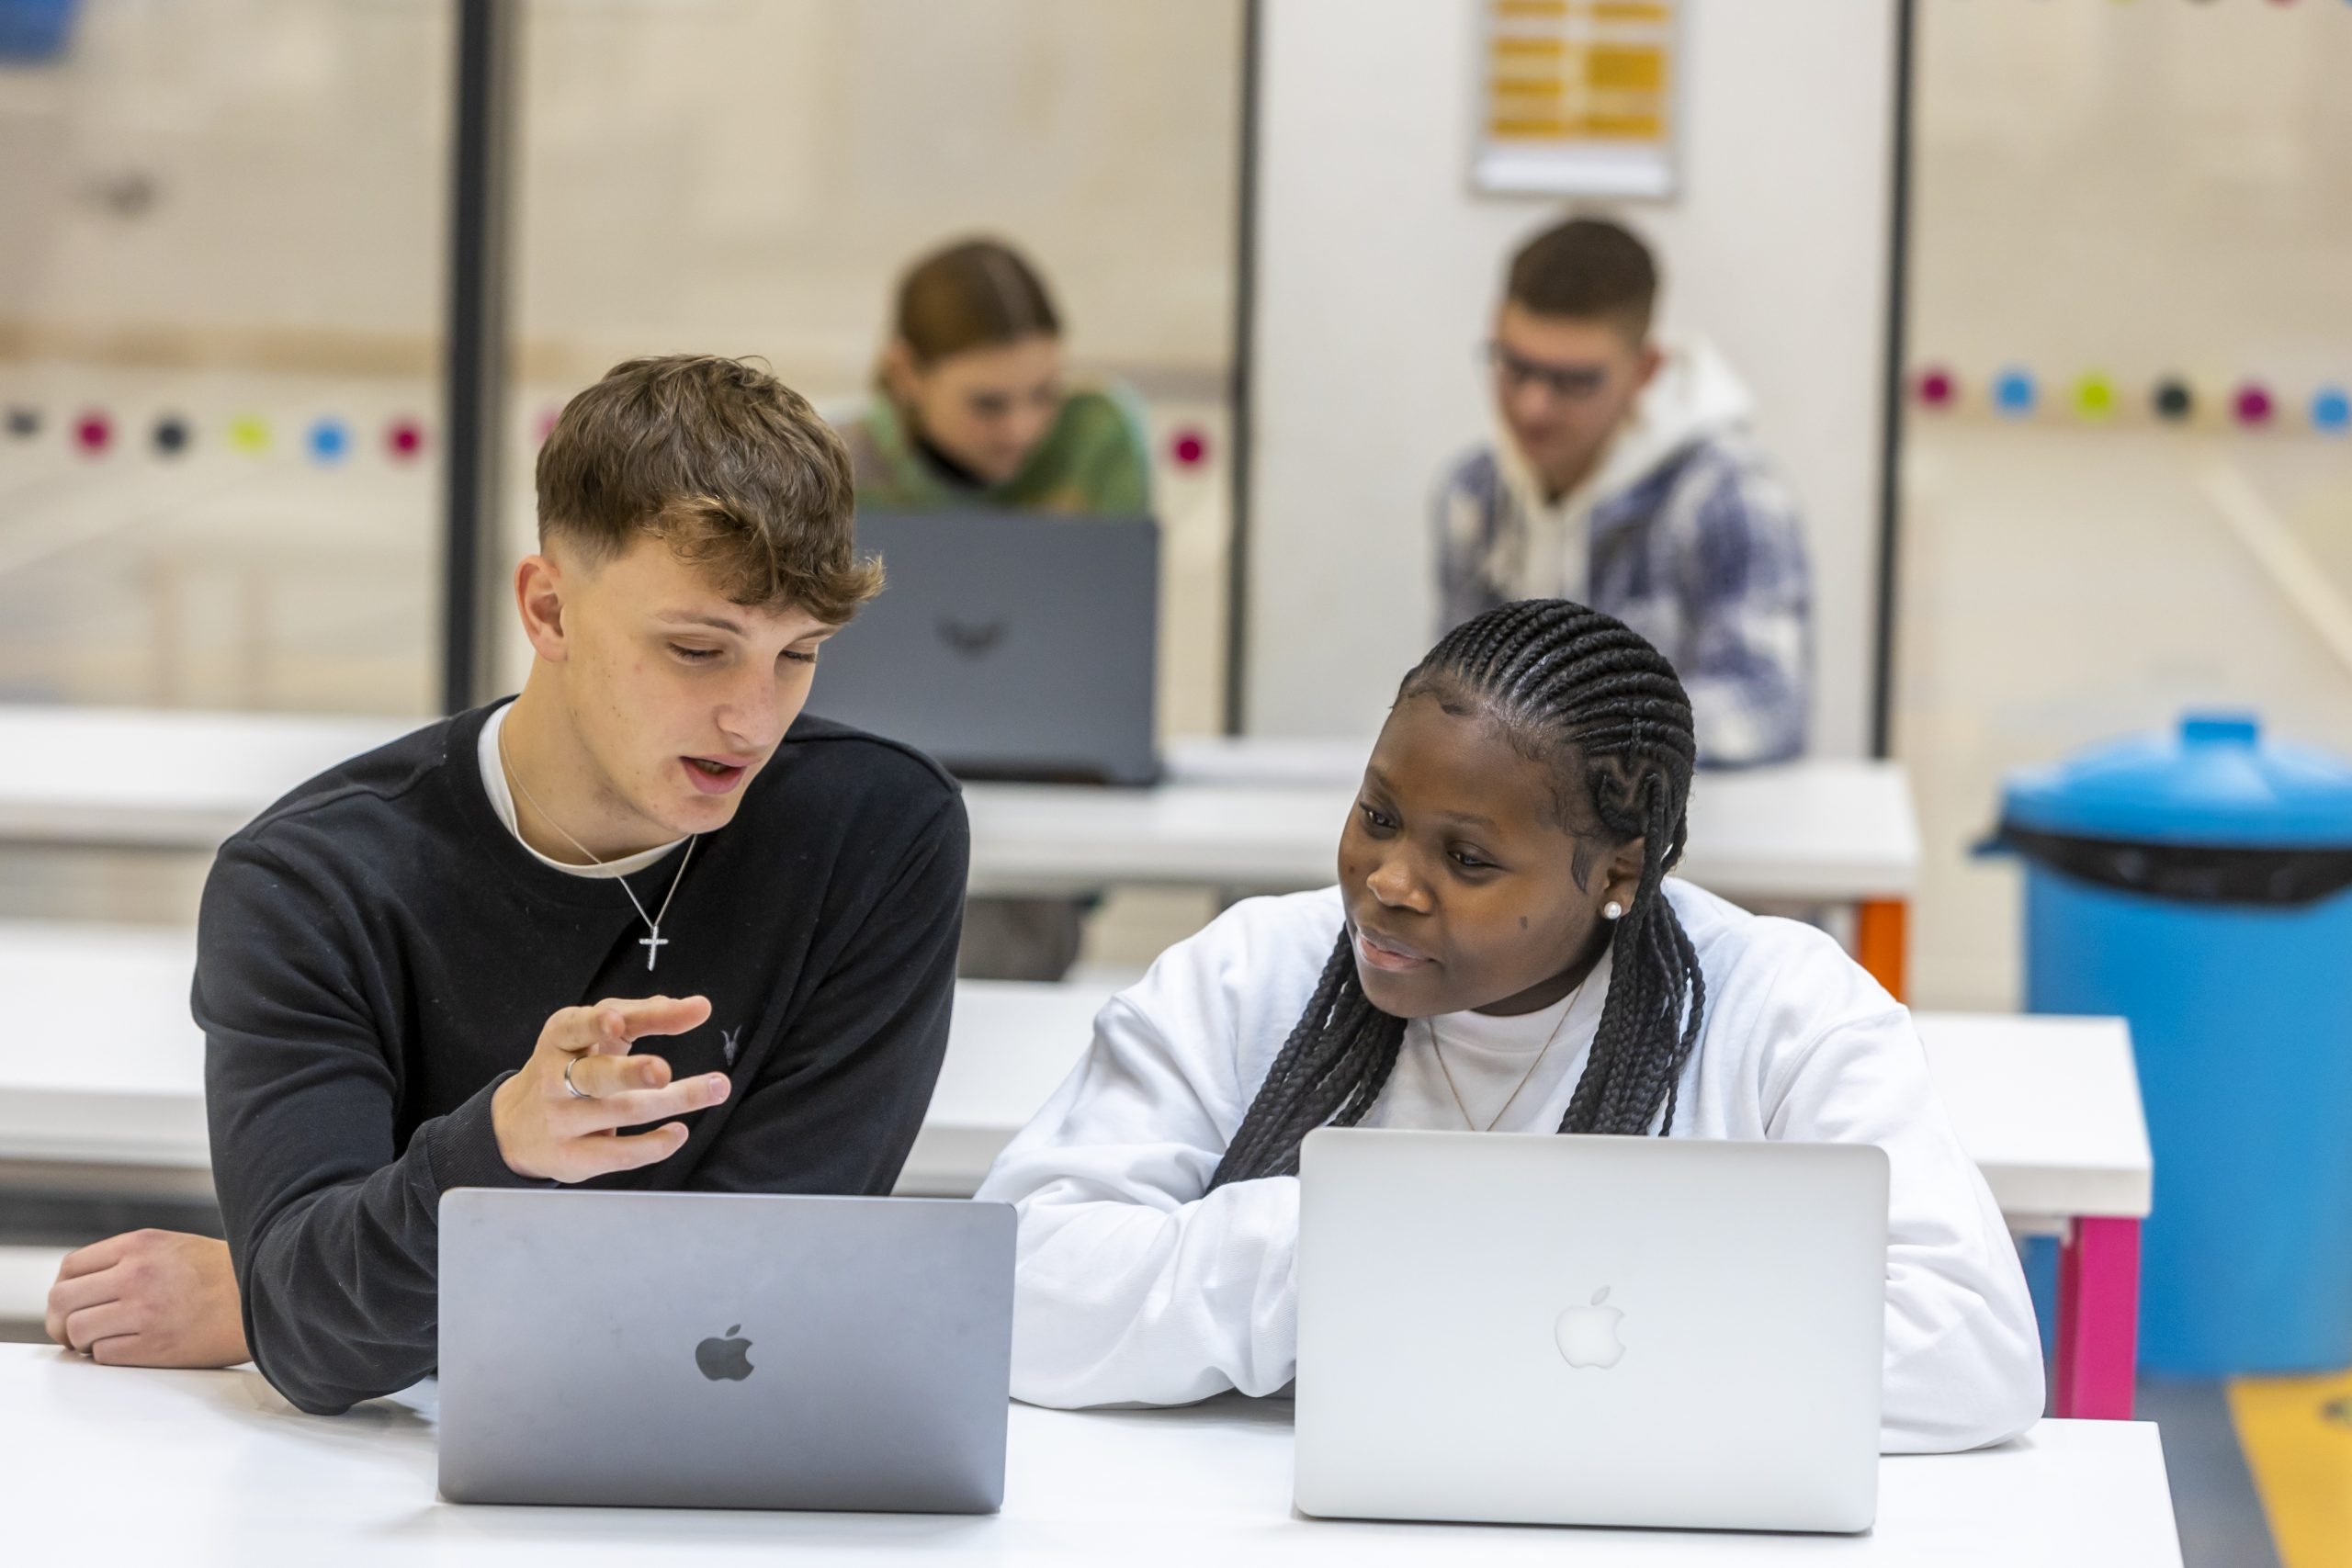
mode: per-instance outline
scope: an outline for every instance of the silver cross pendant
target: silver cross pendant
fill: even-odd
[[[650,972],[655,968],[659,946],[668,944],[669,939],[660,938],[658,925],[650,928],[651,934],[648,938],[639,939],[639,944],[649,947],[648,966]]]

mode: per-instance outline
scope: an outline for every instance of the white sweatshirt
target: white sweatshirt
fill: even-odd
[[[1244,902],[1163,955],[1141,982],[1104,1005],[1080,1066],[998,1160],[978,1196],[1019,1206],[1012,1392],[1026,1402],[1057,1406],[1189,1403],[1231,1388],[1263,1396],[1289,1383],[1295,1367],[1297,1179],[1275,1177],[1205,1191],[1212,1173],[1333,951],[1344,919],[1337,889]],[[1887,1452],[1953,1450],[2006,1440],[2039,1417],[2043,1395],[2038,1333],[2016,1251],[1983,1179],[1960,1146],[1934,1091],[1910,1016],[1826,935],[1798,922],[1751,916],[1702,891],[1670,880],[1668,893],[1699,954],[1708,993],[1701,1039],[1681,1077],[1674,1136],[1875,1143],[1891,1156],[1883,1447]],[[1497,1132],[1555,1133],[1585,1063],[1610,975],[1606,960],[1577,994],[1544,1012],[1509,1020],[1459,1013],[1409,1025],[1396,1068],[1364,1125],[1456,1129],[1502,1114]]]

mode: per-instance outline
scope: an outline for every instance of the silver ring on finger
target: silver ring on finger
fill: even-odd
[[[575,1056],[567,1061],[562,1076],[563,1086],[573,1098],[581,1100],[594,1100],[599,1097],[590,1092],[580,1089],[572,1080],[572,1070],[582,1058]]]

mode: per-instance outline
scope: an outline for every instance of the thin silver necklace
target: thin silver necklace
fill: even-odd
[[[1477,1126],[1462,1099],[1443,1056],[1441,1038],[1433,1017],[1427,1021],[1432,1045],[1432,1053],[1467,1128],[1474,1132],[1491,1133],[1509,1111],[1544,1061],[1560,1035],[1589,976],[1589,973],[1569,995],[1559,1020],[1534,1061],[1515,1087],[1502,1107],[1484,1128]]]
[[[648,914],[641,901],[630,887],[626,875],[614,876],[649,929],[649,937],[639,940],[639,944],[648,947],[648,972],[655,969],[659,946],[670,944],[671,940],[660,936],[660,926],[679,887],[699,835],[689,835],[684,857],[658,914]],[[607,863],[584,846],[537,802],[508,757],[503,721],[497,738],[501,764],[508,779],[537,814],[592,863],[602,868]]]

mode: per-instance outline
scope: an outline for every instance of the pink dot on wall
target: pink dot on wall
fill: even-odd
[[[1951,373],[1939,367],[1931,367],[1920,371],[1916,381],[1917,395],[1922,403],[1938,408],[1949,406],[1957,396],[1957,383]]]
[[[111,423],[104,413],[92,412],[80,416],[74,426],[74,439],[77,446],[85,452],[94,455],[103,452],[110,443],[112,433]]]
[[[535,439],[537,444],[544,445],[554,428],[560,412],[560,408],[549,408],[541,411],[534,424]]]
[[[2233,405],[2234,415],[2241,424],[2254,425],[2267,423],[2274,411],[2273,400],[2267,390],[2258,383],[2246,383],[2239,388],[2234,396]]]
[[[413,419],[395,420],[387,429],[386,439],[389,451],[397,458],[413,458],[421,452],[424,442],[423,429]]]
[[[1176,434],[1170,443],[1170,449],[1172,459],[1177,465],[1186,468],[1195,467],[1204,460],[1208,450],[1206,437],[1196,430],[1186,429]]]

